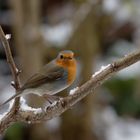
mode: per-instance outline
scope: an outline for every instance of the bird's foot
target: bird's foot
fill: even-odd
[[[43,98],[45,98],[45,100],[47,100],[51,105],[54,101],[58,101],[62,98],[61,97],[52,95],[45,94],[44,93]]]

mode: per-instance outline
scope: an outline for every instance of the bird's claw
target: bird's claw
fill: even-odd
[[[58,96],[56,96],[44,94],[43,97],[51,104],[55,101],[59,101],[60,99],[60,97]]]

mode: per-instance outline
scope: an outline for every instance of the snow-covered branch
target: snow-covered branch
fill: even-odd
[[[124,57],[114,62],[113,63],[103,67],[97,72],[91,76],[91,79],[89,80],[81,86],[76,88],[70,92],[70,94],[66,97],[59,99],[61,100],[56,101],[52,104],[47,107],[43,111],[41,108],[37,109],[32,108],[27,106],[24,100],[23,99],[21,100],[19,109],[15,112],[13,113],[12,109],[8,112],[3,115],[0,115],[1,116],[0,125],[0,133],[3,133],[6,129],[9,126],[13,123],[18,121],[32,123],[38,123],[44,121],[49,120],[57,116],[59,116],[64,112],[70,108],[75,104],[82,99],[87,95],[90,93],[94,93],[92,92],[98,87],[106,80],[111,77],[117,72],[139,61],[140,59],[140,50],[137,50],[137,51],[124,56]]]

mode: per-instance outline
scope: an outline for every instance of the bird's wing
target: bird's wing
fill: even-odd
[[[28,88],[32,88],[37,87],[45,83],[51,82],[50,83],[62,77],[64,73],[64,69],[61,67],[57,65],[52,64],[54,63],[50,63],[48,64],[41,70],[37,73],[30,77],[27,81],[23,86],[21,89],[22,90]],[[45,68],[45,72],[44,70]]]
[[[32,88],[42,85],[42,84],[50,82],[50,83],[60,78],[64,77],[66,78],[64,74],[65,72],[64,68],[63,68],[59,66],[54,64],[54,62],[50,62],[52,63],[47,64],[44,68],[37,73],[30,77],[27,81],[23,86],[24,87],[21,87],[17,93],[17,94],[14,95],[2,104],[1,103],[0,107],[5,104],[7,103],[16,97],[21,96],[19,95],[23,92],[21,91],[28,88]],[[45,72],[44,70],[45,68]]]

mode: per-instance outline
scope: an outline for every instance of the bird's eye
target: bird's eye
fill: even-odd
[[[60,55],[60,59],[63,59],[65,57],[62,55]]]

